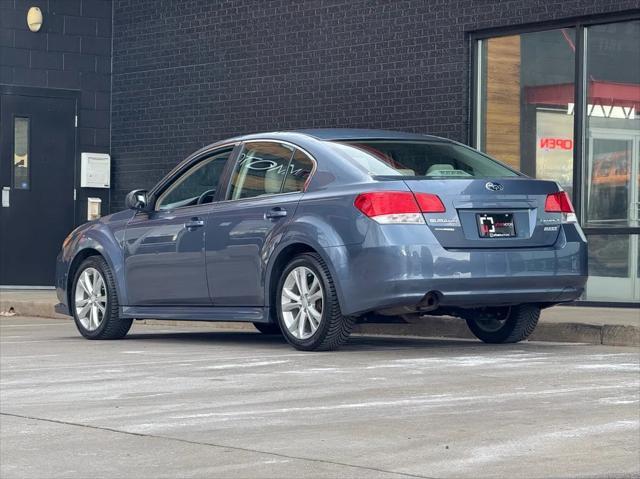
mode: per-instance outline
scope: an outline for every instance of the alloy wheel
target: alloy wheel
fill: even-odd
[[[477,318],[474,319],[479,328],[486,332],[496,332],[503,328],[509,316],[511,308],[507,307],[508,308],[498,308],[493,311],[478,314]]]
[[[324,304],[324,294],[321,282],[317,275],[309,268],[300,266],[291,270],[287,276],[282,287],[281,302],[282,314],[286,328],[293,337],[300,340],[305,340],[314,335],[321,323]]]
[[[96,268],[88,267],[80,275],[76,283],[75,294],[75,311],[78,320],[85,329],[89,331],[95,331],[100,325],[105,317],[107,302],[107,291],[105,282],[101,273]]]

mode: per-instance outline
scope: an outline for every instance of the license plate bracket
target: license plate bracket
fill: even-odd
[[[482,238],[510,238],[516,236],[516,232],[513,213],[477,213],[476,216],[479,235]]]

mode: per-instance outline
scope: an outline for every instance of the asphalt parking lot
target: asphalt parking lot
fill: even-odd
[[[13,317],[0,319],[0,474],[1,478],[124,477],[151,478],[174,477],[353,477],[372,478],[425,477],[436,478],[489,477],[637,477],[640,473],[640,353],[634,348],[552,343],[527,343],[495,347],[472,341],[354,337],[341,351],[330,353],[304,353],[293,350],[281,340],[247,331],[207,331],[138,324],[123,341],[93,342],[79,338],[71,321]]]

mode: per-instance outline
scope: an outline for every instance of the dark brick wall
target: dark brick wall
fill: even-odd
[[[373,127],[425,132],[465,141],[468,133],[467,113],[470,58],[468,31],[628,10],[640,6],[637,0],[533,0],[433,1],[311,0],[296,2],[288,0],[205,1],[114,0],[114,47],[112,145],[115,184],[112,194],[114,206],[121,206],[125,192],[135,187],[150,187],[171,167],[197,148],[221,138],[247,132],[305,127]]]
[[[99,152],[109,152],[110,143],[111,61],[112,4],[110,0],[0,0],[0,84],[73,90],[80,93],[78,136],[79,140],[78,163],[80,151]],[[78,183],[77,222],[86,221],[86,197],[91,196],[102,197],[104,211],[109,209],[109,190],[80,188]],[[26,21],[27,10],[32,6],[39,6],[43,13],[43,26],[38,33],[29,32]]]

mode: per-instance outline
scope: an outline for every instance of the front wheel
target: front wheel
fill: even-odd
[[[77,329],[86,339],[119,339],[125,336],[131,327],[132,319],[120,319],[118,314],[119,306],[113,275],[106,261],[101,256],[91,256],[82,263],[75,274],[70,306]]]
[[[538,306],[527,304],[500,308],[487,308],[470,312],[465,318],[468,326],[472,333],[479,339],[487,343],[515,343],[526,339],[532,334],[536,327],[538,322],[541,310]]]
[[[346,342],[353,328],[354,318],[342,315],[338,301],[335,287],[328,268],[320,256],[314,253],[305,253],[294,258],[284,270],[279,280],[275,298],[278,322],[286,340],[297,349],[306,351],[335,349]]]

